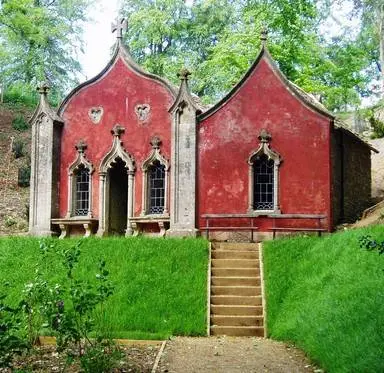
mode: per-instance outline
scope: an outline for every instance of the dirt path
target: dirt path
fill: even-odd
[[[182,373],[250,373],[269,372],[271,373],[322,372],[311,364],[302,352],[294,348],[281,343],[269,340],[257,338],[220,337],[198,338],[179,337],[168,341],[162,356],[157,372]]]

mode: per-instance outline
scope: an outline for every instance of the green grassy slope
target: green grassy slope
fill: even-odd
[[[208,252],[206,240],[178,239],[113,238],[99,239],[86,239],[81,247],[82,254],[79,265],[75,272],[78,277],[94,279],[97,272],[97,263],[100,258],[104,258],[116,289],[114,294],[107,302],[107,323],[113,337],[120,338],[166,338],[172,335],[206,335],[206,291]],[[38,240],[29,238],[0,238],[0,283],[8,281],[11,285],[8,299],[17,302],[20,298],[20,293],[25,283],[33,279],[39,250]],[[52,283],[59,283],[64,277],[64,271],[57,256],[44,269]],[[69,246],[76,242],[72,240],[59,241],[60,245]]]
[[[264,254],[265,259],[268,333],[272,338],[292,341],[306,352],[318,364],[328,372],[384,372],[384,255],[380,256],[377,252],[369,252],[359,248],[358,238],[365,234],[369,234],[376,239],[384,241],[384,226],[375,226],[367,228],[342,232],[322,238],[306,237],[278,240],[266,243]]]

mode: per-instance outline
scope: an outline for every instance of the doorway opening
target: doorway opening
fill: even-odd
[[[120,158],[116,158],[115,162],[112,163],[112,167],[108,170],[109,188],[109,205],[108,228],[108,233],[111,235],[124,235],[127,227],[127,216],[128,194],[128,175],[125,162]]]

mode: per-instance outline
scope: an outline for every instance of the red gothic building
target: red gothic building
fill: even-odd
[[[118,30],[118,41],[112,60],[99,75],[74,89],[63,102],[56,113],[47,102],[48,86],[40,87],[41,101],[32,119],[33,129],[30,234],[45,235],[61,230],[61,237],[80,231],[88,235],[124,234],[128,236],[139,232],[173,236],[193,236],[201,233],[219,239],[261,238],[266,235],[292,231],[332,231],[338,222],[355,219],[370,202],[370,145],[337,123],[334,116],[314,99],[284,77],[269,54],[264,40],[259,56],[244,77],[220,102],[206,110],[188,88],[188,71],[180,72],[181,86],[177,89],[163,79],[143,71],[133,60],[121,41],[122,31]]]

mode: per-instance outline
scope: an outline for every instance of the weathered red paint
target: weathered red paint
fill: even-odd
[[[121,137],[125,149],[132,156],[136,163],[135,184],[135,198],[134,211],[135,215],[139,215],[141,211],[142,188],[143,176],[141,169],[142,164],[152,150],[150,141],[156,135],[162,140],[161,151],[166,160],[170,158],[171,134],[171,117],[168,110],[175,99],[169,90],[159,82],[141,75],[131,69],[122,58],[118,57],[107,73],[95,82],[84,87],[70,98],[63,111],[62,116],[65,122],[62,135],[62,146],[60,180],[60,217],[64,217],[67,213],[68,197],[68,168],[76,158],[75,144],[82,138],[87,144],[86,157],[93,165],[95,170],[92,176],[92,210],[94,217],[99,218],[99,177],[98,172],[101,160],[111,148],[113,138],[110,132],[114,125],[118,123],[125,128],[125,132]],[[139,121],[135,113],[135,105],[144,104],[150,104],[151,110],[149,118],[144,122]],[[99,124],[93,124],[88,115],[89,108],[103,106],[104,114]]]
[[[279,173],[279,203],[283,214],[327,214],[328,229],[331,229],[331,198],[330,135],[331,119],[313,110],[291,92],[273,68],[266,57],[262,57],[252,73],[239,89],[228,101],[224,102],[221,108],[199,124],[198,151],[198,216],[205,214],[245,214],[248,210],[248,199],[249,167],[247,162],[250,154],[260,146],[258,138],[261,129],[265,129],[272,135],[271,148],[279,153],[283,159]],[[272,220],[265,217],[257,219],[256,224],[260,230],[264,230],[272,225]],[[205,223],[200,217],[198,224],[202,228]],[[303,226],[303,222],[290,222]]]

